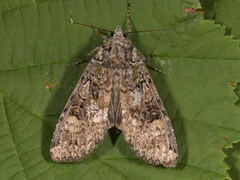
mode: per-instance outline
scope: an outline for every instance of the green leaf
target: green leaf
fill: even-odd
[[[204,17],[207,19],[211,19],[216,21],[215,22],[216,24],[220,24],[224,26],[226,26],[226,30],[225,34],[233,36],[234,39],[239,39],[240,35],[239,28],[240,28],[239,19],[240,5],[240,1],[224,0],[212,0],[211,2],[208,0],[200,0],[201,3],[203,7],[203,10],[207,13],[204,13]]]
[[[239,161],[240,147],[240,143],[237,143],[233,145],[233,149],[231,148],[225,149],[224,151],[228,156],[225,160],[230,167],[229,172],[231,178],[234,179],[239,179],[240,175],[239,170],[240,163]]]
[[[208,20],[204,20],[202,14],[197,12],[191,14],[183,10],[187,7],[200,8],[199,2],[192,0],[183,1],[175,0],[153,0],[131,1],[130,15],[133,31],[157,29],[168,29],[182,25],[174,30],[132,34],[130,38],[134,46],[145,55],[146,59],[154,66],[171,75],[168,77],[150,69],[149,70],[169,115],[171,119],[177,140],[179,153],[179,160],[176,168],[166,168],[147,164],[136,157],[124,141],[122,133],[118,136],[114,135],[109,132],[105,135],[105,140],[89,157],[80,162],[60,164],[52,161],[49,152],[52,135],[61,112],[70,95],[87,64],[67,67],[66,65],[84,58],[97,46],[101,44],[102,40],[97,32],[90,28],[69,23],[66,19],[72,19],[77,22],[93,25],[97,27],[112,30],[119,24],[125,32],[127,28],[126,12],[127,8],[127,1],[92,1],[33,1],[27,0],[21,1],[0,1],[1,14],[0,27],[1,40],[0,45],[0,90],[1,94],[0,103],[0,179],[179,179],[228,179],[228,166],[224,161],[225,155],[221,148],[231,148],[233,142],[238,142],[240,138],[240,116],[239,107],[235,104],[237,97],[229,83],[238,84],[239,80],[240,57],[238,41],[224,35],[226,29]],[[239,172],[239,163],[233,167]]]

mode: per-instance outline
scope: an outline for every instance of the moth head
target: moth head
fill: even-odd
[[[113,36],[115,38],[123,38],[124,36],[124,34],[120,26],[117,26],[115,29]]]

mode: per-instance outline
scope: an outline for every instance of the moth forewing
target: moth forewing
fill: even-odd
[[[126,141],[129,145],[135,154],[141,159],[151,164],[157,165],[162,164],[166,167],[173,167],[176,165],[178,158],[178,153],[176,140],[171,123],[163,104],[159,96],[154,84],[146,67],[142,58],[142,54],[134,47],[133,49],[132,58],[133,65],[132,66],[132,70],[128,71],[123,75],[127,78],[122,82],[129,82],[125,85],[127,88],[126,92],[123,91],[120,93],[122,109],[122,128]],[[132,75],[135,70],[136,75],[134,78]]]
[[[59,162],[66,162],[79,161],[90,154],[103,140],[106,131],[108,126],[108,120],[107,116],[108,110],[108,105],[110,101],[110,93],[97,86],[96,81],[98,81],[98,84],[105,84],[106,76],[103,75],[103,78],[98,78],[96,73],[99,63],[100,62],[94,58],[99,58],[97,53],[91,60],[82,75],[67,103],[58,121],[53,137],[50,152],[53,160]],[[106,73],[106,68],[103,68],[103,74]]]
[[[166,167],[175,167],[178,159],[178,153],[176,140],[170,120],[149,73],[145,65],[145,58],[132,44],[124,35],[123,31],[117,26],[112,37],[107,38],[105,35],[100,34],[104,40],[103,44],[94,49],[98,51],[90,61],[68,101],[59,119],[54,133],[50,150],[52,159],[58,162],[66,162],[79,161],[90,154],[104,139],[104,135],[107,129],[114,126],[122,130],[126,141],[136,155],[141,159],[151,164],[157,165],[161,164]],[[128,19],[128,35],[131,30],[129,16],[129,7],[127,15]],[[89,26],[94,28],[98,32],[97,27]]]

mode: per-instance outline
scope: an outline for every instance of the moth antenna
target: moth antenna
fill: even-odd
[[[101,28],[96,27],[96,26],[84,24],[82,23],[75,22],[71,20],[65,19],[68,21],[72,23],[77,24],[84,26],[93,28],[94,29],[100,30],[108,32],[112,32],[112,31]]]
[[[132,33],[130,34],[135,33],[150,32],[159,31],[163,31],[174,30],[183,25],[179,25],[179,26],[173,28],[167,29],[163,29],[151,30],[147,30],[139,31],[130,32],[128,33]]]

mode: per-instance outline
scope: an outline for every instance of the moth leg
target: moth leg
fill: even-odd
[[[148,67],[151,68],[156,71],[165,75],[169,76],[170,75],[156,68],[151,64],[147,62],[145,58],[141,53],[140,51],[136,49],[137,50],[137,54],[139,55],[142,60],[143,58],[143,60]]]
[[[95,48],[89,53],[88,52],[88,57],[83,59],[84,60],[80,60],[80,61],[69,64],[67,64],[67,66],[71,66],[79,64],[83,62],[84,62],[95,54],[95,52],[99,50],[100,48],[100,46],[99,46]]]
[[[108,37],[102,33],[95,27],[91,25],[90,25],[99,35],[100,33],[100,37],[104,39],[104,43],[107,43]]]
[[[151,64],[147,62],[145,62],[146,65],[156,71],[165,75],[169,76],[170,75],[156,68]]]
[[[97,46],[97,47],[93,49],[89,54],[88,52],[88,57],[92,57],[96,52],[97,51],[99,51],[100,47],[101,46]]]
[[[129,15],[130,9],[130,2],[128,2],[127,15],[128,27],[128,31],[127,36],[128,36],[132,29],[130,22],[130,13]]]

